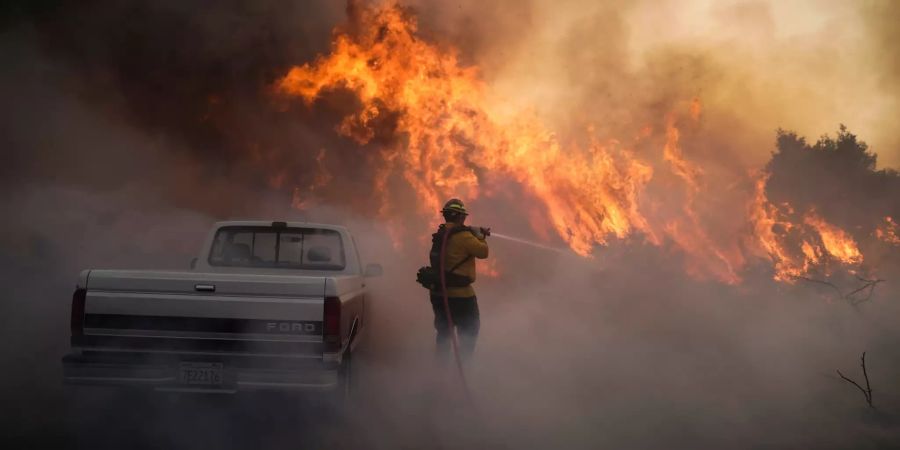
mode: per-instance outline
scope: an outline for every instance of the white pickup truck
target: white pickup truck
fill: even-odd
[[[188,271],[83,270],[71,303],[71,353],[63,358],[65,383],[142,386],[158,390],[231,392],[258,389],[344,388],[349,385],[351,355],[364,332],[367,296],[366,277],[381,275],[381,265],[362,266],[354,238],[341,226],[290,222],[232,221],[217,223]]]

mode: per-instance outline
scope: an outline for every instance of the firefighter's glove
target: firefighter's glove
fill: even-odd
[[[483,240],[488,236],[490,236],[490,231],[492,230],[488,227],[473,227],[472,229],[473,233],[478,239]]]

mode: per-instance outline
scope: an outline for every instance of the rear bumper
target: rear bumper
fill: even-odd
[[[62,359],[65,384],[121,386],[140,387],[164,391],[232,393],[239,391],[268,390],[331,390],[339,387],[341,366],[335,362],[267,357],[229,356],[208,356],[189,354],[177,354],[159,355],[143,353],[109,352],[85,352],[69,354]],[[211,362],[222,363],[224,378],[221,384],[204,386],[182,384],[179,380],[179,365],[184,362]]]

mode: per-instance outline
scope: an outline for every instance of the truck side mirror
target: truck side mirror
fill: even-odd
[[[190,268],[195,270],[198,259],[199,258],[195,257],[191,259],[190,264]]]
[[[383,267],[379,264],[368,264],[365,269],[363,276],[366,277],[377,277],[383,275]]]

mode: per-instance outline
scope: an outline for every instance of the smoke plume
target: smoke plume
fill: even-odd
[[[297,447],[349,448],[498,447],[887,448],[900,442],[896,313],[900,204],[900,134],[891,122],[900,115],[896,4],[888,2],[661,1],[411,1],[401,4],[349,1],[97,2],[25,2],[7,7],[0,31],[3,161],[2,305],[3,401],[8,441],[41,447],[128,446],[195,448]],[[68,300],[79,270],[90,268],[186,268],[213,221],[230,218],[282,218],[347,224],[360,240],[365,260],[385,264],[386,276],[373,282],[372,324],[361,363],[365,382],[355,408],[332,410],[301,397],[262,404],[188,399],[143,402],[109,392],[91,392],[86,414],[59,384],[59,358],[68,351]],[[462,136],[435,128],[435,162],[459,148],[444,170],[426,175],[411,169],[410,111],[395,92],[367,97],[343,78],[307,96],[280,89],[289,73],[322,74],[339,35],[360,43],[378,43],[390,29],[365,28],[385,8],[416,22],[413,43],[455,61],[442,74],[460,74],[484,95],[463,98],[469,123],[484,126]],[[433,365],[430,304],[412,276],[427,254],[427,234],[439,219],[432,206],[446,195],[464,195],[474,224],[574,252],[551,252],[496,239],[477,283],[483,326],[476,357],[467,368],[474,404],[465,403],[451,371]],[[551,164],[491,158],[527,128],[559,148]],[[834,369],[853,374],[865,350],[878,410],[869,410],[856,389],[835,376]],[[860,285],[858,278],[885,280],[856,306],[843,296]],[[629,179],[583,176],[603,163]],[[550,178],[565,169],[578,176]],[[550,158],[540,145],[532,155]],[[587,195],[600,186],[608,196]]]

